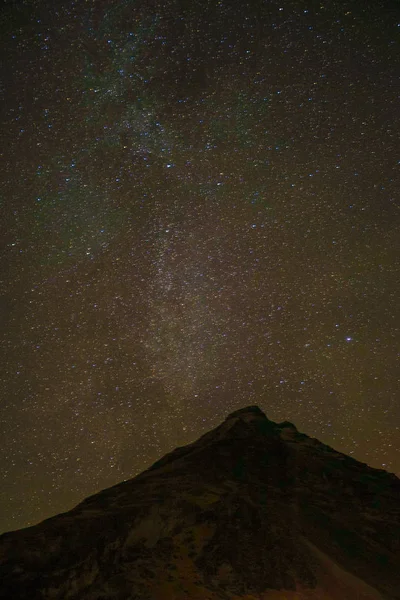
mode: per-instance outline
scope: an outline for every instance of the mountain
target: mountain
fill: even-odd
[[[72,510],[49,519],[35,526],[0,536],[0,598],[8,600],[365,600],[400,600],[400,480],[384,471],[371,468],[301,433],[289,422],[277,424],[269,420],[257,406],[251,406],[233,413],[218,427],[187,446],[175,449],[138,476],[89,497]]]

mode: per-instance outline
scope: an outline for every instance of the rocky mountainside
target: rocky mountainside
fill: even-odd
[[[140,475],[88,498],[72,510],[29,528],[0,536],[0,598],[10,600],[240,600],[400,600],[400,480],[384,471],[373,469],[301,433],[290,423],[275,424],[255,405],[233,413],[218,427],[191,444],[173,451]]]

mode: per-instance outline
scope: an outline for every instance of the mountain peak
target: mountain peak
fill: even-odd
[[[268,430],[272,433],[276,429],[277,425],[268,419],[261,409],[257,405],[252,405],[235,411],[229,414],[224,421],[220,425],[204,434],[194,442],[185,446],[176,448],[152,465],[148,471],[165,467],[171,468],[172,463],[177,467],[178,462],[183,460],[187,461],[189,456],[197,453],[207,447],[213,446],[217,443],[236,438],[251,438],[256,436],[262,430]]]
[[[239,419],[247,423],[254,421],[264,421],[265,423],[270,425],[270,431],[276,430],[290,429],[296,432],[298,431],[295,425],[289,421],[285,421],[280,423],[276,423],[270,420],[262,410],[256,405],[251,405],[240,409],[233,412],[228,415],[225,421],[229,421],[233,419]]]
[[[267,419],[267,418],[264,412],[256,405],[251,405],[237,410],[233,412],[228,415],[227,419],[232,418],[238,416],[246,416],[246,415],[254,417],[259,417]]]

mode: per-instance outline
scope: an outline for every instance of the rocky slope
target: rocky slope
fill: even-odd
[[[69,511],[33,527],[0,536],[0,598],[10,600],[218,600],[378,600],[400,600],[400,480],[384,471],[373,469],[301,433],[290,423],[277,424],[269,421],[258,407],[248,407],[230,415],[224,423],[192,444],[173,451],[137,477],[96,494]]]

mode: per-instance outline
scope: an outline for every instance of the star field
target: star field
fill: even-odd
[[[240,407],[257,403],[272,421],[292,420],[300,430],[372,466],[400,474],[399,331],[399,160],[398,93],[400,10],[391,0],[317,3],[304,1],[148,1],[10,2],[2,11],[3,70],[2,101],[2,251],[0,268],[2,300],[2,398],[0,406],[0,531],[20,528],[69,509],[89,494],[134,476],[176,446],[189,443]]]

